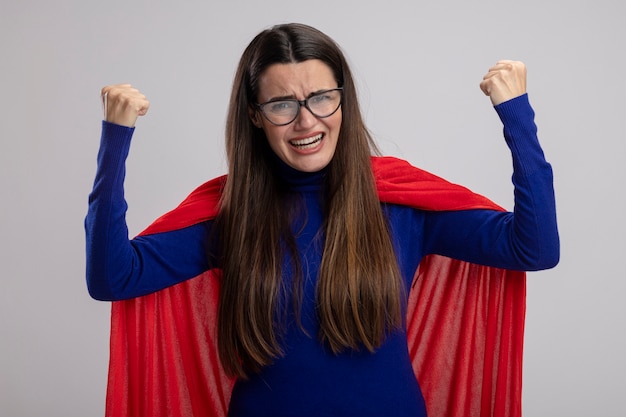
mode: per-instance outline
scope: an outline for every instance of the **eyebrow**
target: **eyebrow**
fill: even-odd
[[[295,95],[288,95],[284,96],[279,96],[270,98],[267,102],[271,102],[285,100],[298,100]],[[309,93],[305,100],[317,94],[319,94],[337,88],[337,87],[333,88],[325,88]]]

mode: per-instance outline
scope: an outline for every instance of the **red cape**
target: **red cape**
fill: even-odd
[[[526,286],[524,273],[480,266],[431,254],[420,263],[410,295],[407,315],[409,346],[414,369],[425,398],[429,416],[498,416],[521,417],[521,378]],[[112,303],[111,352],[106,407],[106,417],[153,417],[226,416],[234,380],[225,375],[218,357],[216,341],[216,324],[219,287],[219,271],[210,270],[195,278],[146,296]],[[371,161],[381,202],[406,205],[426,210],[502,209],[487,199],[417,168],[400,159],[374,157]],[[175,209],[155,221],[141,234],[150,234],[183,228],[215,217],[226,176],[222,176],[200,186]]]

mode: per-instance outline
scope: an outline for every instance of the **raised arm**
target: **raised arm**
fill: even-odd
[[[482,91],[489,96],[504,126],[504,136],[512,154],[514,172],[513,176],[515,207],[512,213],[478,210],[429,214],[425,230],[426,245],[427,251],[478,263],[510,269],[529,270],[545,269],[555,266],[559,259],[559,240],[557,227],[552,168],[545,158],[537,137],[537,130],[534,120],[534,113],[528,101],[526,90],[526,68],[523,63],[515,61],[499,61],[484,77],[480,85]]]
[[[206,223],[175,231],[129,239],[126,218],[127,204],[124,197],[125,164],[137,118],[147,113],[149,104],[144,95],[127,83],[103,88],[102,93],[105,115],[98,158],[98,164],[93,189],[89,197],[89,209],[85,220],[87,267],[86,274],[88,290],[93,298],[104,300],[116,300],[144,295],[197,275],[207,269],[207,241],[210,225]]]

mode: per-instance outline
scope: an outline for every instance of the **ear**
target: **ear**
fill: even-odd
[[[262,117],[260,113],[257,109],[249,108],[249,116],[251,120],[255,127],[260,128],[264,127],[261,118]]]

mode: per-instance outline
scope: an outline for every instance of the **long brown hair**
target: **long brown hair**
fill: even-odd
[[[339,86],[343,87],[342,122],[335,154],[327,169],[325,192],[325,243],[317,288],[316,301],[320,324],[319,339],[335,353],[348,349],[366,349],[372,352],[382,343],[387,334],[402,325],[402,284],[387,224],[380,207],[370,162],[370,153],[378,151],[362,120],[353,79],[344,55],[334,41],[318,30],[302,24],[288,24],[273,27],[258,34],[243,53],[234,80],[226,127],[226,145],[229,173],[215,225],[220,245],[219,261],[223,274],[220,296],[218,326],[218,344],[222,363],[229,373],[244,378],[251,372],[257,372],[282,355],[281,342],[285,296],[290,293],[296,310],[301,291],[299,278],[287,289],[282,278],[285,255],[291,256],[295,277],[301,274],[290,225],[289,204],[272,167],[273,155],[263,131],[252,124],[250,113],[257,100],[259,76],[271,65],[279,63],[297,63],[312,59],[321,60],[330,67]]]

